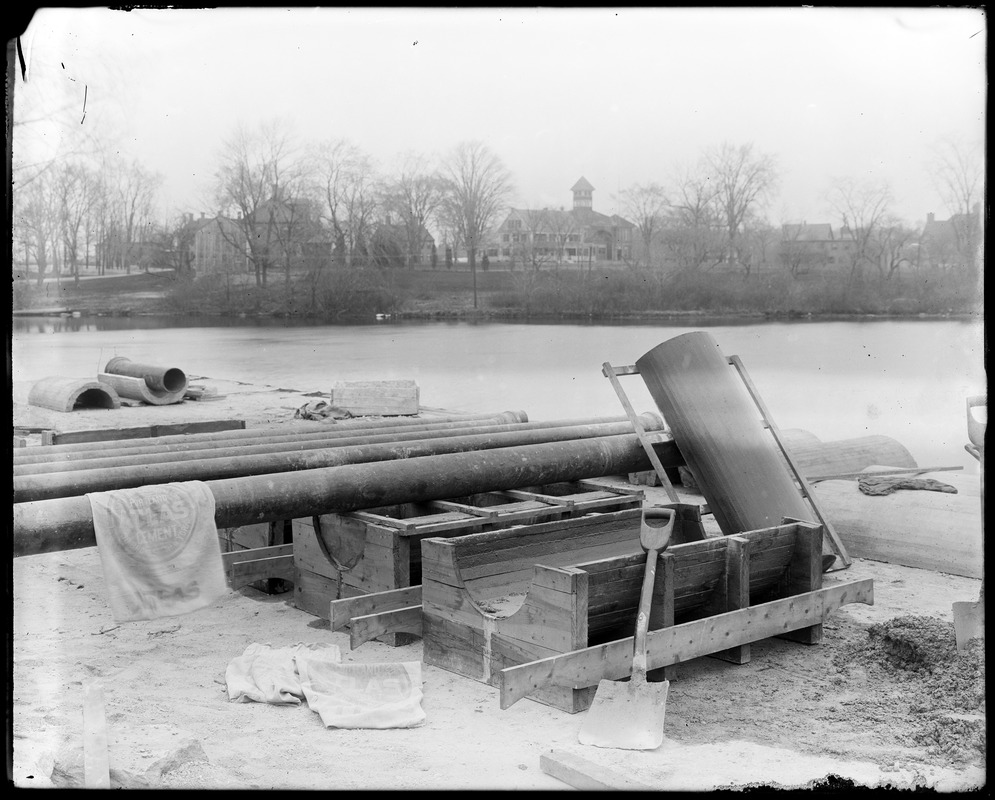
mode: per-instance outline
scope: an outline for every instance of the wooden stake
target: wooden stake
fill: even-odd
[[[88,789],[110,789],[108,749],[103,690],[100,681],[88,681],[84,689],[83,728],[84,774],[84,787]]]

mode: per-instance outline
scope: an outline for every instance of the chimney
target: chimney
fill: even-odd
[[[203,219],[205,218],[205,212],[201,211],[203,212],[200,212],[200,218]]]

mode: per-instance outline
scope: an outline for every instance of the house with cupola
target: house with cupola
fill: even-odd
[[[593,203],[594,187],[582,176],[572,187],[573,203],[569,210],[552,208],[531,209],[525,208],[511,208],[490,239],[486,252],[490,261],[539,268],[545,264],[618,264],[631,262],[634,224],[617,215],[607,215],[594,210]]]

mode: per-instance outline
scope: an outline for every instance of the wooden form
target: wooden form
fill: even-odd
[[[421,541],[429,537],[458,536],[562,519],[571,519],[595,512],[641,508],[643,491],[627,488],[606,488],[587,481],[570,481],[525,489],[487,492],[450,500],[406,504],[341,514],[330,514],[293,521],[296,607],[316,616],[330,618],[330,601],[418,585],[423,577]],[[383,640],[395,644],[408,640],[392,636]]]
[[[639,544],[640,511],[625,511],[449,539],[427,538],[422,543],[421,620],[419,625],[416,593],[386,592],[366,598],[362,607],[343,600],[331,604],[332,629],[338,629],[351,614],[354,646],[403,624],[405,632],[422,634],[424,663],[503,687],[505,674],[520,665],[539,664],[539,672],[524,672],[507,680],[509,698],[521,690],[531,698],[571,713],[588,708],[600,678],[623,678],[632,662],[632,635],[646,557]],[[827,595],[822,589],[822,528],[811,523],[788,519],[781,526],[673,546],[659,558],[650,623],[652,633],[668,628],[691,633],[651,652],[650,669],[665,668],[683,660],[709,655],[740,664],[750,660],[750,642],[776,635],[813,645],[821,640],[823,617],[841,602],[868,602]],[[545,662],[579,652],[586,671],[574,684],[561,682],[556,670],[545,675]],[[742,616],[760,603],[765,605],[757,618]],[[607,654],[604,666],[613,674],[598,674],[598,659]],[[521,680],[534,682],[523,691]]]

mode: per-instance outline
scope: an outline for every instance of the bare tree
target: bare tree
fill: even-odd
[[[706,152],[704,158],[709,177],[715,188],[715,200],[724,220],[727,240],[725,257],[732,262],[740,261],[739,240],[742,226],[749,213],[766,202],[776,187],[778,178],[775,161],[772,156],[754,152],[753,143],[737,146],[726,142]]]
[[[930,168],[930,172],[934,185],[951,215],[951,221],[957,241],[957,247],[967,271],[972,286],[977,283],[983,238],[981,234],[980,202],[984,195],[984,156],[982,146],[978,143],[968,142],[962,139],[947,137],[934,146]]]
[[[673,170],[671,200],[668,216],[663,226],[662,239],[669,255],[676,263],[680,272],[693,272],[717,261],[721,256],[720,219],[717,210],[715,187],[704,169],[679,166]]]
[[[573,240],[579,239],[580,231],[577,221],[571,213],[560,209],[548,211],[547,220],[551,239],[554,245],[554,263],[558,265],[564,261],[566,245]],[[593,249],[593,244],[588,252],[591,253]]]
[[[300,181],[300,167],[296,145],[285,123],[276,121],[261,124],[255,132],[240,126],[224,144],[215,178],[215,195],[220,214],[234,209],[241,221],[238,236],[244,231],[244,241],[234,239],[234,229],[218,226],[227,240],[238,249],[246,248],[248,257],[254,267],[256,286],[266,286],[269,268],[279,259],[277,223],[280,215],[267,212],[268,207],[290,200]]]
[[[891,280],[902,267],[911,267],[916,257],[915,246],[919,238],[919,233],[916,229],[903,224],[900,220],[893,217],[882,221],[871,245],[875,258],[875,265],[882,280]]]
[[[557,227],[554,220],[555,213],[545,209],[530,208],[518,211],[522,224],[521,230],[512,235],[518,237],[518,242],[512,241],[512,250],[521,260],[524,267],[530,267],[536,272],[556,258],[555,238],[556,234],[553,229]]]
[[[94,185],[93,176],[87,168],[79,163],[67,163],[54,172],[59,212],[63,251],[77,286],[79,281],[79,260],[81,240],[87,241],[86,226],[94,200]]]
[[[122,233],[121,256],[126,273],[130,273],[135,242],[141,238],[141,232],[149,220],[157,191],[162,181],[162,176],[148,172],[137,161],[130,164],[116,163],[113,172],[113,177],[116,207]]]
[[[890,187],[884,182],[873,182],[859,183],[849,178],[835,179],[827,194],[827,202],[839,216],[842,223],[841,236],[849,239],[848,251],[849,267],[847,285],[862,277],[863,266],[875,264],[874,244],[881,227],[889,217],[889,208],[892,198]]]
[[[356,146],[344,140],[330,140],[319,144],[314,148],[315,178],[322,201],[322,212],[327,218],[333,233],[336,251],[348,268],[367,255],[369,238],[379,204],[377,175],[372,160]]]
[[[623,214],[636,224],[642,238],[647,267],[652,264],[652,243],[662,224],[669,204],[663,187],[655,182],[646,184],[634,184],[621,192],[619,199],[621,203]]]
[[[406,244],[404,256],[404,267],[410,267],[415,257],[421,253],[428,224],[433,219],[444,197],[444,184],[437,172],[423,157],[411,153],[404,155],[398,174],[385,185],[384,208],[397,216],[404,228]]]
[[[478,305],[476,271],[476,253],[483,243],[485,235],[494,223],[498,214],[512,191],[511,175],[499,158],[480,142],[465,142],[458,145],[444,162],[442,171],[446,179],[446,199],[443,204],[448,207],[447,217],[455,223],[460,237],[466,246],[470,268],[473,278],[474,308]]]
[[[59,236],[59,203],[54,171],[47,170],[40,173],[23,189],[14,194],[13,227],[18,232],[28,263],[33,256],[37,272],[37,286],[43,286],[51,261],[54,260]]]

